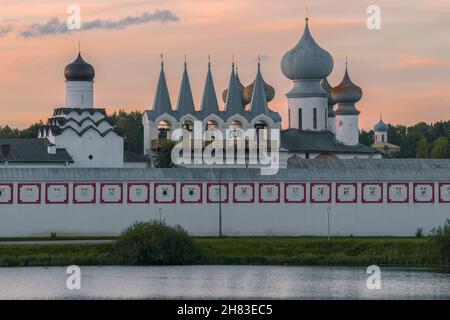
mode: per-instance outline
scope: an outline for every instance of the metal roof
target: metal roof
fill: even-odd
[[[11,163],[67,163],[65,162],[73,163],[73,160],[66,149],[56,149],[56,154],[48,154],[48,147],[51,143],[46,139],[31,138],[25,139],[17,138],[15,139],[0,139],[0,145],[10,145],[10,150],[9,154],[0,156],[0,161],[7,161]]]
[[[199,181],[293,181],[303,182],[314,181],[358,181],[362,182],[389,181],[450,181],[450,159],[441,160],[421,159],[392,159],[364,160],[360,159],[346,160],[299,160],[291,165],[295,168],[281,170],[275,176],[262,176],[259,169],[187,169],[183,168],[175,169],[133,169],[129,168],[121,169],[93,168],[87,169],[65,168],[42,169],[0,168],[0,182],[23,181],[151,181],[188,181],[192,182]]]
[[[376,154],[380,152],[367,146],[360,144],[353,146],[347,146],[337,141],[334,134],[329,131],[313,131],[293,129],[289,129],[281,131],[281,148],[285,149],[292,152],[324,153],[369,154]]]

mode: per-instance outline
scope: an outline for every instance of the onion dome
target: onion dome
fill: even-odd
[[[362,89],[358,86],[353,83],[350,78],[348,72],[348,65],[346,62],[346,68],[345,75],[341,83],[336,87],[332,89],[332,97],[335,102],[339,104],[354,104],[361,100],[362,96]]]
[[[323,79],[329,76],[333,69],[334,64],[332,56],[318,45],[312,36],[309,29],[308,23],[309,19],[307,17],[306,21],[306,25],[304,33],[302,37],[295,47],[286,53],[283,58],[281,64],[281,68],[284,75],[291,80],[304,80]]]
[[[377,132],[387,132],[389,128],[387,124],[383,122],[382,117],[379,122],[374,126],[374,131]]]
[[[275,95],[275,89],[271,85],[267,84],[261,76],[264,88],[264,90],[267,102],[271,102],[274,99]],[[253,92],[255,87],[255,84],[257,79],[255,79],[255,81],[251,84],[246,87],[243,92],[243,96],[245,100],[251,101],[253,96]],[[260,66],[260,62],[258,62],[258,71],[260,74]]]
[[[244,107],[249,104],[251,100],[251,95],[249,99],[244,98],[244,91],[245,87],[244,86],[240,80],[238,72],[238,68],[236,66],[236,72],[235,76],[236,76],[237,87],[239,95],[241,98],[241,102]],[[228,94],[228,89],[227,89],[223,91],[222,96],[223,102],[226,103]]]
[[[85,61],[82,57],[80,52],[76,60],[70,64],[66,66],[64,73],[67,81],[93,81],[95,74],[95,70],[93,66]]]

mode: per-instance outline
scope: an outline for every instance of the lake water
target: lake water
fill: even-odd
[[[186,267],[81,267],[81,290],[68,290],[66,286],[68,275],[65,268],[0,268],[0,299],[156,299],[160,298],[203,299],[379,299],[450,299],[450,274],[382,268],[381,273],[382,290],[368,290],[366,284],[368,276],[365,268],[323,267],[286,267],[264,266],[190,266]]]

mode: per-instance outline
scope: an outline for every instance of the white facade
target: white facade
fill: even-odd
[[[290,116],[290,128],[296,128],[301,130],[305,130],[318,131],[327,130],[327,97],[304,97],[302,98],[288,98],[288,104]],[[299,123],[300,119],[303,120],[301,124]]]
[[[116,235],[136,221],[163,220],[170,225],[180,225],[194,236],[214,236],[219,234],[219,214],[222,213],[223,235],[231,236],[327,236],[329,220],[331,236],[413,236],[418,228],[422,228],[426,234],[450,218],[450,186],[448,173],[425,170],[417,180],[409,168],[400,166],[393,175],[390,170],[372,173],[362,170],[359,179],[343,179],[351,176],[352,168],[341,168],[334,179],[330,179],[329,169],[323,169],[326,180],[315,174],[309,174],[307,170],[289,170],[265,180],[246,170],[239,170],[237,178],[218,180],[217,175],[209,171],[183,169],[170,172],[154,169],[150,175],[149,170],[119,169],[106,170],[96,169],[65,169],[54,174],[43,170],[23,169],[12,172],[1,168],[0,193],[1,212],[0,237],[22,237],[58,235],[95,236],[105,236]],[[414,161],[408,164],[422,166],[427,162]],[[449,166],[448,162],[440,162],[445,169]],[[383,177],[372,179],[368,177],[376,175]],[[230,172],[225,172],[222,176],[227,177]]]
[[[103,137],[96,129],[90,128],[80,136],[79,133],[74,130],[66,130],[60,135],[54,137],[54,143],[60,147],[64,146],[74,160],[72,167],[120,168],[124,167],[124,153],[123,138],[118,136],[115,132],[111,131]]]
[[[66,108],[94,108],[94,85],[93,81],[66,81]]]
[[[388,133],[385,131],[375,131],[375,142],[388,143]]]
[[[336,118],[336,139],[342,143],[349,146],[354,146],[359,144],[359,126],[358,121],[359,115],[336,115],[335,120]]]

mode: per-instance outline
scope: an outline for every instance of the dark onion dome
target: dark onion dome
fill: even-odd
[[[263,78],[262,81],[263,79],[264,90],[267,102],[271,102],[274,99],[275,95],[275,88],[265,82]],[[252,100],[254,88],[255,87],[256,79],[255,79],[252,84],[249,85],[244,89],[243,94],[244,99],[250,101]],[[258,63],[258,71],[260,71],[260,63]]]
[[[327,79],[328,78],[326,78],[322,80],[321,83],[322,88],[327,92],[328,96],[328,104],[329,106],[333,106],[336,104],[333,98],[331,93],[333,88],[332,87],[329,83]]]
[[[313,38],[310,32],[308,24],[308,17],[306,20],[306,25],[304,33],[302,37],[295,47],[286,53],[283,58],[281,64],[281,68],[284,75],[291,80],[302,80],[323,79],[329,76],[333,69],[334,64],[332,56],[325,50],[320,47]]]
[[[387,132],[389,128],[388,125],[383,122],[382,118],[381,117],[380,122],[378,122],[374,127],[374,131],[377,132]]]
[[[82,57],[80,52],[76,60],[70,64],[66,66],[64,73],[67,81],[93,81],[95,74],[95,70],[93,66],[85,61]]]
[[[345,76],[340,84],[332,89],[332,97],[335,103],[342,104],[354,104],[361,100],[362,96],[362,89],[358,86],[353,83],[350,78],[348,73],[348,69],[346,65]]]
[[[248,105],[250,103],[251,99],[245,99],[244,96],[244,91],[245,87],[244,86],[240,80],[238,72],[238,68],[236,68],[236,74],[237,86],[238,92],[241,98],[241,102],[244,107]],[[222,96],[223,102],[226,103],[228,94],[228,89],[227,89],[223,91]]]

